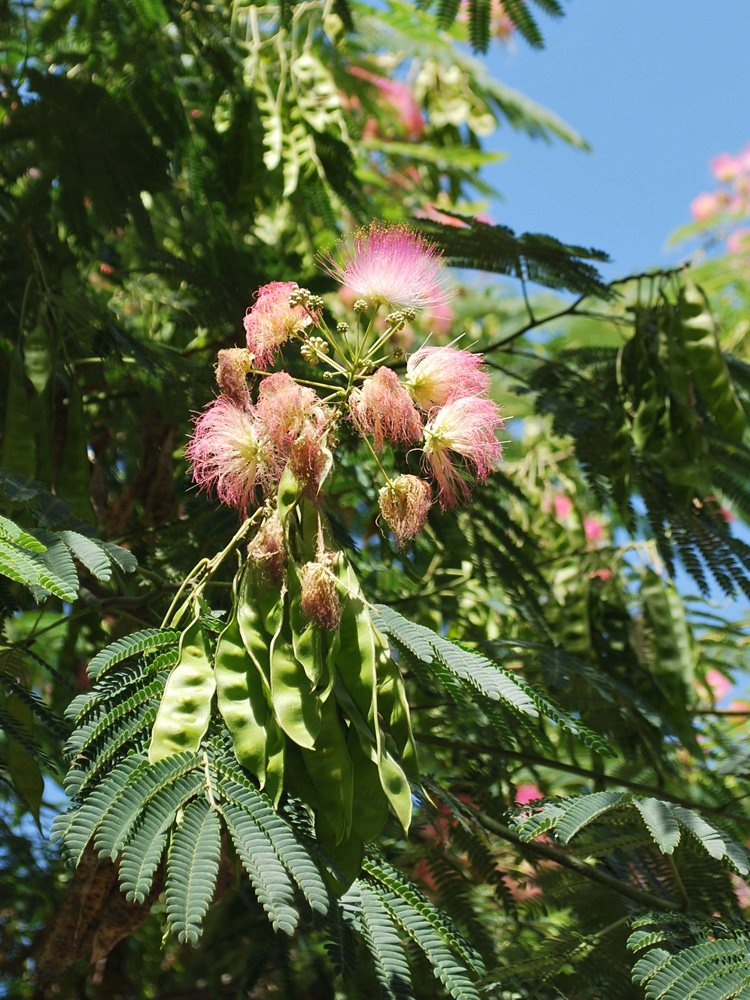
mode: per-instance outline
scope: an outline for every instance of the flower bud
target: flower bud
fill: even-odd
[[[379,503],[381,514],[393,533],[398,548],[403,548],[407,541],[416,536],[424,527],[432,501],[432,490],[427,482],[413,475],[407,474],[398,477],[393,483],[380,490]]]

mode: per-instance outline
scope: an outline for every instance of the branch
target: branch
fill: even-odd
[[[613,876],[550,845],[535,841],[525,842],[508,827],[483,812],[477,812],[477,817],[480,822],[497,835],[521,848],[529,849],[535,853],[590,880],[598,883],[649,908],[670,912],[682,909],[679,904],[669,899],[664,899],[622,882]]]
[[[656,796],[684,807],[745,824],[750,824],[750,817],[726,812],[723,807],[704,805],[670,793],[662,788],[608,774],[534,755],[495,747],[484,744],[464,743],[434,735],[414,733],[415,740],[428,745],[441,746],[465,752],[472,755],[482,753],[526,764],[530,766],[544,767],[588,778],[611,785],[619,785],[628,789]]]
[[[591,293],[583,293],[568,306],[556,312],[540,318],[535,318],[526,299],[524,286],[524,298],[531,318],[529,322],[507,337],[484,348],[481,353],[485,355],[493,351],[505,348],[509,344],[536,328],[558,319],[571,315],[585,315],[586,313],[578,313],[577,309],[585,300],[591,297]],[[613,288],[619,285],[646,278],[667,278],[684,272],[685,267],[681,266],[676,268],[633,274],[621,279],[617,279],[607,284],[606,288]],[[618,318],[614,316],[608,321],[617,322]]]

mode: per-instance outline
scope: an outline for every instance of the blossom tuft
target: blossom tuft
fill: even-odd
[[[262,574],[273,583],[281,583],[286,574],[286,564],[287,560],[284,542],[284,533],[277,510],[273,512],[264,522],[248,546],[248,555],[258,566]]]
[[[424,451],[427,464],[439,488],[438,498],[442,509],[452,508],[470,497],[470,487],[463,473],[468,472],[475,475],[481,481],[485,481],[501,456],[502,448],[494,432],[503,425],[497,405],[491,400],[473,395],[449,403],[431,416],[425,429]],[[462,459],[463,469],[455,465],[455,455]]]
[[[287,372],[279,372],[266,378],[260,386],[256,411],[258,426],[268,444],[277,480],[288,461],[294,475],[303,484],[308,497],[315,499],[331,464],[331,452],[326,446],[326,436],[333,418],[330,408],[323,404],[313,389],[298,385]]]
[[[215,372],[217,384],[223,393],[240,405],[246,405],[250,403],[250,393],[247,385],[246,376],[253,366],[253,354],[245,348],[232,348],[219,351]]]
[[[427,413],[434,407],[440,407],[461,397],[477,396],[486,392],[490,384],[490,375],[484,370],[481,356],[467,351],[446,347],[423,347],[408,358],[405,386],[418,406]]]
[[[421,531],[426,522],[429,510],[432,504],[432,490],[429,483],[415,476],[407,474],[400,476],[391,484],[381,489],[379,493],[379,505],[382,516],[393,533],[397,547],[401,548]]]
[[[336,580],[331,567],[332,553],[324,553],[315,561],[309,562],[301,567],[300,575],[301,589],[301,607],[305,616],[322,627],[331,631],[337,629],[341,620],[342,611],[340,599],[336,587]]]
[[[244,318],[244,324],[248,349],[254,354],[256,367],[266,369],[273,359],[274,354],[290,337],[304,329],[312,323],[314,316],[302,305],[291,306],[289,301],[290,295],[300,287],[294,282],[272,282],[258,289],[255,296],[256,300],[253,306],[249,308]]]
[[[340,243],[337,255],[328,257],[323,263],[324,269],[361,299],[377,304],[386,303],[397,308],[412,308],[418,310],[429,306],[434,313],[447,304],[450,294],[446,288],[441,251],[421,235],[403,225],[386,225],[374,222]]]
[[[225,394],[210,402],[196,421],[193,435],[186,449],[186,456],[192,467],[193,478],[200,488],[215,492],[219,499],[245,513],[254,498],[256,488],[265,471],[265,463],[254,412],[251,408],[241,406]]]
[[[349,404],[351,418],[360,433],[364,435],[369,434],[373,436],[375,450],[380,452],[386,440],[392,442],[414,443],[420,440],[423,432],[422,423],[412,400],[393,370],[383,366],[365,381],[363,385],[352,393]]]

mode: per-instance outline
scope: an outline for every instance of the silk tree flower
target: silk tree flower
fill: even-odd
[[[279,584],[285,579],[287,559],[284,541],[284,534],[278,512],[274,511],[263,523],[251,541],[248,547],[248,555],[260,569],[261,573],[271,582]]]
[[[301,608],[305,616],[327,630],[333,631],[338,628],[341,620],[342,608],[336,585],[336,579],[332,569],[335,558],[333,552],[320,552],[317,559],[302,566],[300,572],[301,596]]]
[[[289,296],[300,287],[294,282],[271,282],[258,290],[255,294],[256,302],[248,310],[243,321],[246,334],[247,347],[254,355],[256,367],[265,370],[272,361],[275,353],[287,340],[313,323],[313,315],[303,306],[289,306]]]
[[[296,478],[304,485],[306,493],[314,500],[317,495],[322,481],[329,470],[332,458],[326,443],[327,433],[333,421],[333,413],[319,398],[313,389],[298,385],[287,372],[279,372],[264,379],[260,387],[255,412],[258,431],[267,443],[270,463],[275,467],[277,480],[288,462]]]
[[[240,405],[248,405],[250,401],[250,393],[247,385],[246,376],[253,366],[253,355],[245,348],[233,348],[219,351],[217,364],[215,370],[217,384],[223,393]]]
[[[398,309],[411,308],[417,310],[430,307],[435,311],[444,306],[451,296],[445,285],[444,264],[441,251],[418,233],[403,225],[388,225],[373,221],[368,228],[364,228],[339,244],[338,252],[324,260],[322,266],[328,273],[361,298],[376,304],[388,304]]]
[[[449,403],[432,414],[425,429],[424,453],[427,465],[438,487],[438,499],[443,510],[455,507],[470,496],[470,488],[465,474],[472,474],[484,483],[502,455],[502,448],[494,432],[503,425],[497,405],[491,399],[469,396]],[[460,466],[456,465],[456,457],[460,458]]]
[[[359,432],[364,435],[372,434],[375,451],[381,451],[386,440],[392,442],[415,443],[421,439],[423,430],[419,415],[411,398],[392,369],[383,366],[364,381],[363,385],[352,392],[349,402],[350,416]]]
[[[423,347],[408,358],[405,385],[417,405],[426,412],[462,397],[481,395],[487,391],[491,381],[488,373],[484,370],[481,356],[467,351],[446,347]]]
[[[257,430],[255,415],[251,408],[242,406],[226,395],[221,395],[210,403],[196,420],[192,437],[186,449],[186,456],[192,468],[193,479],[200,488],[215,492],[219,499],[246,514],[255,497],[256,488],[267,476],[264,452]]]
[[[407,474],[400,476],[391,483],[379,491],[379,505],[382,516],[393,533],[398,549],[403,548],[406,543],[420,532],[426,522],[429,510],[432,504],[432,490],[429,483],[415,476]]]

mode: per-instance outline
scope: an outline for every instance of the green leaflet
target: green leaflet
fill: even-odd
[[[695,383],[705,404],[730,441],[738,442],[742,439],[746,424],[746,417],[722,354],[713,320],[703,292],[690,281],[686,281],[681,291],[678,306],[680,321],[679,329]]]
[[[266,762],[267,726],[269,712],[263,689],[262,677],[256,663],[248,654],[242,642],[238,620],[238,610],[235,605],[232,616],[219,637],[216,648],[214,669],[216,684],[218,708],[232,737],[234,752],[240,764],[258,778],[261,789],[266,784]]]
[[[180,658],[168,678],[154,725],[149,750],[149,761],[154,763],[176,753],[197,751],[208,727],[210,718],[211,702],[216,685],[212,668],[210,647],[199,618],[195,618],[180,638]]]

